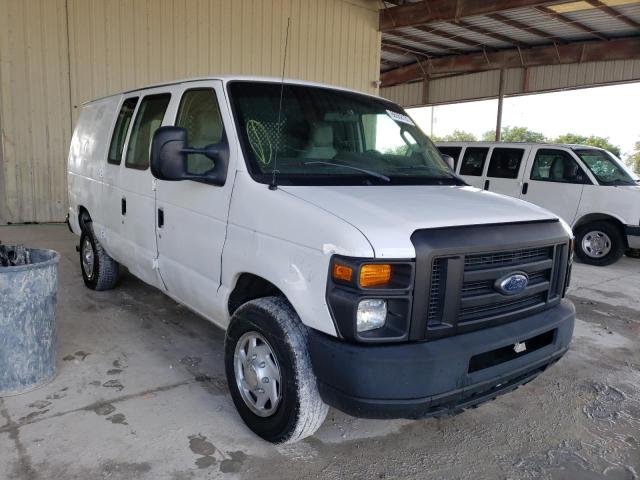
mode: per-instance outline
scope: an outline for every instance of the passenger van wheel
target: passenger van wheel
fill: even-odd
[[[615,263],[624,255],[625,249],[624,239],[619,229],[614,225],[608,222],[594,222],[578,229],[576,233],[576,254],[581,261],[587,264],[598,266],[606,266]]]
[[[83,229],[80,240],[80,264],[85,285],[91,289],[99,291],[113,289],[118,281],[119,275],[119,264],[106,253],[94,234],[91,223],[87,223]]]
[[[306,328],[288,302],[282,297],[266,297],[246,302],[234,314],[226,334],[225,349],[225,363],[227,380],[234,403],[241,417],[250,429],[265,440],[275,443],[292,443],[311,435],[321,426],[329,409],[320,397],[307,346],[307,335]]]

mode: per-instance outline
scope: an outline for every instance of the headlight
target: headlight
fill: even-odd
[[[356,318],[357,328],[357,332],[364,332],[377,329],[383,327],[385,324],[387,313],[387,304],[386,300],[380,299],[366,299],[360,301],[358,305]]]

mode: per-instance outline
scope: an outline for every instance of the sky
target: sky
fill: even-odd
[[[505,98],[503,105],[503,115],[502,126],[523,126],[552,138],[569,132],[588,136],[593,135],[608,137],[613,144],[621,147],[623,158],[633,151],[634,143],[640,140],[640,83],[619,85]],[[487,130],[495,130],[498,100],[486,100],[431,107],[406,109],[425,133],[443,136],[451,133],[456,129],[474,133],[479,139]],[[433,130],[431,124],[431,112],[434,108]]]

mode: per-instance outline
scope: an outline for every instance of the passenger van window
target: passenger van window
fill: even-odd
[[[532,168],[530,178],[532,180],[553,182],[582,184],[586,182],[587,178],[580,167],[570,154],[562,150],[550,149],[541,149],[537,151]]]
[[[224,127],[215,90],[207,88],[189,90],[184,93],[180,103],[175,126],[187,129],[189,146],[199,148],[220,143],[224,135]],[[204,155],[188,155],[187,171],[192,174],[202,174],[214,168],[214,161]]]
[[[459,157],[462,149],[462,147],[456,147],[440,146],[442,147],[437,147],[439,151],[443,154],[448,155],[452,157],[454,161],[454,170],[456,169],[459,161]]]
[[[515,148],[494,148],[491,157],[487,174],[488,177],[498,178],[517,179],[524,151],[523,149]]]
[[[144,170],[149,167],[149,161],[150,145],[155,131],[161,126],[170,98],[170,94],[158,94],[144,97],[141,103],[137,114],[134,123],[127,150],[125,165],[126,167]]]
[[[117,118],[110,145],[108,157],[108,163],[119,165],[121,162],[126,135],[136,106],[138,101],[138,97],[126,99],[123,103]]]
[[[465,150],[460,172],[461,175],[480,176],[482,175],[487,154],[489,149],[485,147],[470,147]]]

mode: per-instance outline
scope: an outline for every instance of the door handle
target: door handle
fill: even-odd
[[[485,181],[484,186],[484,190],[489,190],[490,182],[488,179],[486,180]]]
[[[126,202],[126,198],[124,197],[122,197],[121,202],[121,213],[124,217],[126,215],[126,211],[127,207]]]
[[[157,220],[158,228],[162,228],[164,224],[164,213],[162,209],[160,207],[157,212]]]
[[[524,182],[522,186],[522,194],[525,195],[527,194],[528,190],[528,182]]]

